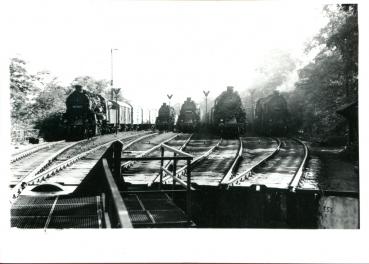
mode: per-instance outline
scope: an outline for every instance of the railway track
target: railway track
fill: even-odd
[[[52,172],[45,172],[53,177],[45,177],[45,175],[41,175],[38,177],[46,178],[41,182],[46,183],[55,184],[59,184],[63,186],[63,190],[67,191],[69,193],[73,192],[79,185],[96,163],[96,161],[100,159],[103,153],[105,152],[112,142],[111,141],[100,145],[92,149],[86,151],[63,162],[57,164],[50,169],[56,173],[52,175]],[[127,148],[132,144],[153,136],[155,134],[139,135],[134,135],[119,139],[123,144],[123,149]],[[61,166],[62,167],[70,161],[70,166],[65,167],[63,170],[57,171],[57,168]]]
[[[205,185],[218,186],[236,161],[241,145],[240,140],[227,140],[217,139],[207,140],[202,139],[191,141],[184,150],[195,157],[191,166],[191,183],[198,185]],[[182,177],[186,172],[187,167],[183,166],[178,169],[178,177],[183,179],[185,181],[186,179]],[[167,177],[166,182],[170,181]]]
[[[87,155],[101,148],[106,147],[113,141],[118,139],[107,136],[102,138],[97,137],[91,140],[85,140],[71,143],[69,142],[62,142],[52,145],[52,147],[39,150],[26,158],[22,159],[17,162],[12,163],[12,167],[13,177],[11,186],[12,188],[12,196],[11,201],[17,198],[27,185],[33,185],[41,182],[45,182],[47,178],[55,175],[73,164]],[[123,140],[132,140],[142,135],[147,134],[147,132],[141,133],[126,133],[117,138]],[[80,169],[84,167],[82,165]],[[82,173],[81,175],[86,175]]]
[[[57,158],[61,153],[74,146],[82,142],[67,142],[63,141],[52,144],[48,144],[39,148],[27,151],[19,156],[13,158],[11,164],[11,168],[12,176],[10,180],[10,187],[12,188],[21,182],[36,175],[38,173],[45,168]]]
[[[189,141],[191,134],[184,134],[166,133],[168,134],[163,134],[147,142],[143,142],[139,144],[135,144],[130,148],[125,151],[127,155],[133,157],[143,157],[147,156],[154,157],[161,157],[160,149],[156,148],[159,144],[164,143],[177,149],[181,149],[183,145]],[[142,161],[138,162],[127,162],[122,165],[122,173],[125,182],[135,184],[150,185],[156,177],[157,173],[160,169],[160,163],[157,161]]]
[[[254,186],[258,187],[259,186],[264,186],[270,188],[295,190],[301,177],[303,168],[305,164],[308,153],[307,147],[301,142],[297,140],[289,138],[283,138],[277,140],[279,144],[264,142],[271,147],[249,165],[242,165],[243,163],[239,166],[234,174],[230,177],[228,181],[223,183],[228,187],[233,186],[249,187]]]
[[[223,179],[228,173],[232,168],[237,161],[241,144],[241,140],[227,140],[223,139],[218,142],[207,156],[195,163],[191,171],[191,183],[198,185],[204,185],[219,186]]]
[[[127,134],[119,138],[123,144],[123,155],[135,157],[154,156],[160,157],[159,144],[164,143],[176,149],[184,151],[194,156],[191,169],[191,177],[192,187],[209,186],[236,186],[248,188],[256,186],[256,190],[262,186],[273,189],[286,189],[294,192],[299,183],[308,153],[305,145],[300,141],[288,138],[277,139],[245,137],[238,140],[210,139],[196,138],[192,135],[171,133],[159,134],[146,134]],[[78,145],[78,150],[65,146],[64,151],[53,149],[53,153],[60,151],[56,158],[33,177],[21,180],[30,188],[13,189],[16,194],[12,201],[12,226],[29,228],[33,227],[42,228],[79,227],[102,228],[102,204],[100,196],[82,197],[68,197],[80,184],[83,179],[110,144],[118,138],[109,141],[86,144],[70,143]],[[134,191],[121,194],[131,211],[130,216],[136,227],[150,227],[159,224],[165,212],[166,220],[165,225],[182,223],[187,225],[185,213],[177,208],[169,199],[161,197],[146,197]],[[155,177],[160,168],[160,162],[156,161],[141,161],[123,163],[122,175],[127,183],[142,185],[149,185],[158,181]],[[34,192],[34,188],[46,184],[58,185],[64,188],[62,192],[53,193],[53,197]],[[186,165],[179,161],[177,165],[177,177],[185,181]],[[164,175],[163,184],[172,184],[174,178]],[[167,162],[164,167],[168,172],[173,171],[171,162]],[[15,164],[33,157],[33,153],[11,164]],[[42,148],[34,153],[38,156],[49,148]],[[161,200],[154,204],[153,199]],[[58,141],[55,145],[62,143]]]
[[[43,149],[51,147],[51,146],[65,141],[58,141],[56,142],[46,142],[35,145],[26,149],[14,152],[11,156],[10,164],[11,163],[13,163],[22,159],[34,153]]]
[[[223,180],[221,185],[226,184],[231,180],[235,178],[241,178],[245,174],[249,174],[247,173],[260,163],[267,159],[270,156],[278,150],[280,141],[271,138],[249,137],[241,138],[242,143],[242,147],[240,150],[240,156],[241,156],[239,160],[232,170],[231,169]]]
[[[192,139],[192,138],[187,144],[183,145],[181,149],[180,149],[195,157],[192,162],[192,167],[194,167],[209,156],[219,145],[221,141],[220,139],[212,139],[196,138]],[[182,179],[182,180],[186,181],[186,177],[182,177],[186,174],[187,165],[185,161],[179,161],[176,166],[177,170],[176,169],[178,178]],[[164,174],[163,181],[164,184],[169,184],[173,182],[173,178]],[[171,173],[173,169],[168,166],[164,168],[167,168]],[[154,181],[158,181],[158,177],[156,177]]]

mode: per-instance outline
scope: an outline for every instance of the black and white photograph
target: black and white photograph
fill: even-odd
[[[367,192],[367,181],[362,169],[365,156],[362,141],[366,134],[360,133],[366,115],[358,110],[365,104],[362,89],[360,71],[363,45],[359,44],[362,32],[360,18],[366,15],[358,2],[284,1],[151,1],[87,0],[75,1],[17,0],[7,2],[5,16],[7,45],[4,58],[6,72],[2,81],[2,119],[6,120],[2,133],[6,142],[5,164],[1,202],[8,240],[4,239],[3,261],[30,262],[56,261],[113,262],[169,262],[257,262],[256,254],[271,262],[286,262],[297,259],[282,254],[280,248],[297,256],[297,248],[323,244],[323,238],[337,241],[331,243],[351,243],[340,234],[360,236],[367,226],[362,220],[362,192]],[[78,239],[89,240],[91,253],[75,259],[68,253],[59,259],[46,251],[44,260],[42,247],[51,248],[60,234],[63,245],[78,253]],[[313,257],[322,247],[299,261],[363,262],[364,251],[352,259],[340,257],[350,254],[327,242],[332,259]],[[94,259],[102,242],[106,248],[109,239],[116,250],[122,242],[127,259],[118,250],[116,259],[105,253]],[[247,256],[238,251],[233,259],[233,252],[264,243],[265,247]],[[200,249],[199,244],[219,246],[209,251]],[[156,247],[161,253],[160,257],[147,255]],[[23,249],[25,254],[14,256],[15,251]],[[41,254],[28,258],[36,252],[29,248],[36,248]],[[269,243],[280,249],[274,252]],[[129,252],[127,246],[136,248]]]

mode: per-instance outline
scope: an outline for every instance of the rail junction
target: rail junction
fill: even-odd
[[[11,161],[12,176],[10,180],[11,226],[21,228],[102,228],[189,227],[309,227],[314,220],[311,215],[321,194],[318,190],[304,190],[299,184],[303,177],[309,154],[307,146],[300,140],[289,138],[245,137],[231,140],[194,134],[138,132],[123,132],[116,136],[96,137],[91,139],[74,142],[61,141],[43,144],[12,156]],[[306,203],[311,205],[305,208],[303,213],[299,208]]]

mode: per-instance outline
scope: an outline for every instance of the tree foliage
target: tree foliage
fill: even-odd
[[[329,22],[320,32],[307,47],[306,51],[309,52],[315,48],[321,49],[312,62],[299,70],[299,81],[295,84],[296,89],[292,94],[289,101],[291,109],[294,115],[299,115],[300,124],[303,131],[314,138],[319,141],[324,141],[327,137],[343,135],[345,133],[344,124],[344,119],[337,114],[336,110],[345,104],[357,100],[358,92],[358,38],[357,5],[339,5],[334,8],[328,5],[325,9],[326,15],[330,18]],[[303,104],[304,108],[299,107],[297,102]],[[298,107],[301,111],[296,111]]]
[[[75,83],[77,83],[83,86],[87,91],[97,94],[106,95],[107,91],[108,93],[109,82],[106,80],[97,80],[92,77],[88,76],[80,76],[73,79],[72,84]]]
[[[241,94],[248,113],[248,119],[252,119],[252,113],[256,100],[271,94],[273,90],[278,89],[284,91],[283,95],[287,100],[290,113],[290,127],[293,132],[302,131],[316,141],[324,141],[331,136],[335,137],[342,136],[347,132],[345,127],[346,121],[335,111],[346,104],[356,101],[358,96],[358,19],[357,4],[342,4],[340,5],[326,5],[323,11],[328,19],[328,23],[320,31],[306,46],[305,55],[316,54],[314,59],[309,63],[301,68],[297,68],[300,62],[287,53],[277,52],[264,61],[264,65],[258,70],[259,77],[250,88]],[[296,81],[290,76],[297,71]]]
[[[108,88],[108,81],[104,80],[96,80],[89,76],[76,77],[74,81],[68,86],[64,86],[59,83],[58,79],[46,71],[38,72],[32,75],[28,72],[26,62],[18,58],[13,58],[10,62],[10,83],[11,109],[12,129],[29,129],[36,128],[40,130],[40,134],[49,140],[56,140],[62,138],[62,130],[61,126],[62,120],[62,115],[65,111],[65,102],[68,95],[73,89],[72,86],[73,83],[78,82],[84,86],[87,91],[101,94],[110,99],[110,92]]]
[[[13,125],[17,127],[21,127],[28,124],[29,118],[29,113],[28,109],[29,101],[29,95],[34,89],[34,77],[30,74],[28,72],[26,68],[26,63],[24,60],[17,58],[13,58],[10,62],[9,71],[10,69],[10,92],[11,114],[11,120]]]

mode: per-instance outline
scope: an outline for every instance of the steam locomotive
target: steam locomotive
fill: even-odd
[[[104,98],[103,96],[86,91],[81,85],[74,85],[75,90],[66,98],[66,111],[63,116],[65,131],[66,129],[66,140],[77,140],[98,135],[112,132],[116,130],[121,131],[135,129],[142,129],[149,128],[154,122],[155,116],[155,112],[138,106],[132,106],[128,101],[118,102]]]
[[[233,87],[228,86],[226,91],[225,91],[215,99],[214,105],[211,109],[211,123],[214,129],[220,134],[224,137],[233,137],[238,135],[244,132],[245,128],[246,118],[246,114],[244,109],[242,105],[241,99],[238,93],[234,91]]]
[[[259,99],[256,104],[255,113],[255,128],[257,133],[261,135],[272,136],[285,136],[288,132],[288,117],[289,115],[287,106],[287,102],[283,96],[277,91],[274,91],[272,95]]]
[[[186,101],[183,104],[181,108],[177,123],[177,129],[182,132],[193,132],[197,130],[200,122],[200,112],[199,108],[197,108],[195,103],[189,96]]]
[[[174,108],[170,106],[165,103],[163,103],[158,112],[158,116],[155,123],[156,124],[156,128],[160,131],[171,131],[174,129],[175,119],[175,112]]]

